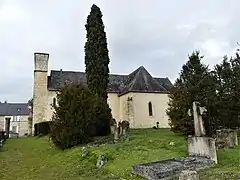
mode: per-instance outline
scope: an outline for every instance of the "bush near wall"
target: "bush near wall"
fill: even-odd
[[[44,135],[48,135],[50,132],[50,126],[52,122],[50,121],[46,121],[42,122],[34,124],[34,136]]]
[[[57,99],[58,105],[54,107],[54,113],[52,118],[51,133],[50,135],[53,143],[58,147],[62,149],[69,148],[76,145],[88,142],[90,139],[90,123],[94,116],[93,108],[94,100],[95,102],[94,96],[85,85],[79,84],[71,84],[60,89],[57,95]]]

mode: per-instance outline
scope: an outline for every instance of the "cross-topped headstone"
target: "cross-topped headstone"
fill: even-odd
[[[202,107],[200,107],[199,102],[194,101],[193,104],[193,112],[194,124],[195,136],[205,136],[206,133],[205,130],[202,118],[203,113],[206,112],[206,108]],[[189,108],[188,115],[191,116],[192,116],[191,110]]]

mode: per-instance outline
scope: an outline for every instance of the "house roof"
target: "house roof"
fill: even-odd
[[[158,78],[152,77],[146,69],[142,66],[137,69],[128,75],[122,75],[110,74],[109,77],[108,92],[115,92],[121,94],[123,94],[129,92],[168,92],[169,88],[171,88],[172,84],[168,78]],[[86,84],[86,77],[84,72],[62,71],[61,69],[60,71],[52,70],[50,74],[50,76],[48,76],[48,89],[51,90],[56,90],[62,86],[66,84],[73,83],[82,83]]]
[[[25,115],[29,115],[28,104],[26,103],[0,103],[0,115],[9,116]]]

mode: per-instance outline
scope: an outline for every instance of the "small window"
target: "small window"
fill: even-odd
[[[56,104],[56,98],[53,98],[53,105],[55,108]]]
[[[149,116],[153,116],[152,105],[152,103],[150,101],[148,104]]]
[[[20,116],[16,116],[16,121],[20,121]]]

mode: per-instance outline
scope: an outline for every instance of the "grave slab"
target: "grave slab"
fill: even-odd
[[[207,168],[214,164],[214,161],[208,158],[204,157],[193,156],[189,156],[187,157],[177,158],[166,160],[155,162],[143,164],[140,164],[133,166],[133,173],[138,175],[148,180],[167,180],[179,175],[183,170],[191,170],[196,171]]]

